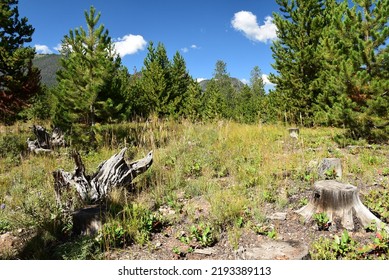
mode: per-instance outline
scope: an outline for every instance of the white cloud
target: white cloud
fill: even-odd
[[[60,43],[55,46],[57,47],[52,48],[58,52],[61,52],[62,48],[62,44]]]
[[[189,47],[185,47],[181,48],[181,50],[183,53],[187,53],[191,50],[190,49],[196,50],[194,49],[200,49],[200,47],[196,46],[198,45],[193,44]]]
[[[198,78],[196,79],[198,83],[199,83],[204,80],[208,80],[205,78]]]
[[[244,84],[247,85],[249,84],[249,81],[247,79],[243,78],[239,80]]]
[[[44,45],[41,45],[37,44],[33,47],[35,48],[37,53],[40,54],[51,54],[53,53],[48,46]]]
[[[131,55],[136,53],[141,50],[142,50],[146,47],[147,43],[145,39],[140,35],[136,35],[128,34],[121,38],[118,38],[114,43],[115,48],[118,54],[122,57],[126,56],[127,55]]]
[[[242,11],[235,13],[231,22],[232,25],[235,30],[240,31],[249,39],[255,41],[267,43],[269,40],[273,40],[277,38],[277,28],[273,21],[271,16],[266,17],[263,25],[259,26],[257,22],[257,17],[252,13],[248,11]]]
[[[264,85],[275,86],[275,84],[271,83],[269,79],[267,74],[262,74],[262,79],[264,83]]]

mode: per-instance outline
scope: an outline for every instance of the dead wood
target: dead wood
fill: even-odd
[[[109,159],[101,163],[94,174],[88,176],[85,172],[85,167],[78,152],[73,152],[72,155],[76,165],[75,169],[73,173],[67,172],[61,169],[53,172],[54,180],[54,186],[58,202],[61,202],[61,195],[63,191],[70,188],[74,188],[84,202],[88,204],[102,201],[109,193],[114,188],[123,187],[128,188],[135,177],[144,172],[151,166],[153,159],[152,151],[150,152],[143,158],[137,161],[127,164],[123,157],[127,148],[123,148],[120,152],[114,155]]]
[[[35,140],[27,139],[28,150],[37,154],[42,153],[50,153],[54,149],[66,145],[64,138],[64,133],[58,128],[54,128],[51,134],[43,127],[38,125],[33,125],[31,129],[36,138]]]
[[[325,213],[332,223],[336,217],[340,218],[343,227],[349,230],[353,230],[355,226],[353,217],[358,218],[362,225],[366,227],[374,221],[379,228],[384,223],[370,212],[368,208],[363,205],[358,195],[358,188],[349,184],[344,184],[334,180],[323,180],[315,183],[313,194],[308,204],[297,211],[296,212],[302,215],[306,220],[310,220],[315,213]]]

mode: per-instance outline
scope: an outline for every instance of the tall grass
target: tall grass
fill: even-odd
[[[0,212],[0,231],[22,228],[35,228],[45,240],[35,243],[51,254],[26,254],[25,258],[99,258],[97,251],[126,246],[132,243],[147,244],[156,230],[155,225],[170,224],[177,227],[182,220],[178,215],[186,215],[186,221],[199,229],[204,225],[213,230],[212,236],[217,239],[220,232],[227,231],[231,243],[237,245],[242,227],[264,223],[265,209],[284,210],[302,205],[289,203],[292,196],[310,189],[316,176],[315,164],[325,157],[341,157],[346,180],[351,183],[358,182],[356,178],[365,178],[365,184],[373,184],[377,170],[389,167],[388,149],[366,149],[357,154],[340,149],[334,140],[341,130],[330,128],[302,129],[298,140],[289,137],[287,128],[279,125],[249,125],[226,121],[211,123],[192,123],[185,120],[175,121],[154,118],[148,121],[99,126],[97,130],[98,150],[94,152],[80,152],[88,174],[93,173],[101,162],[107,159],[124,147],[128,147],[126,157],[128,162],[143,157],[148,151],[153,150],[154,162],[148,171],[135,179],[131,192],[120,190],[113,192],[109,200],[114,207],[109,209],[107,221],[100,235],[98,245],[93,240],[77,239],[70,242],[66,237],[71,229],[71,222],[55,202],[52,172],[60,168],[71,172],[75,166],[69,152],[71,148],[63,149],[51,155],[29,155],[18,145],[28,137],[34,137],[29,133],[28,125],[20,124],[10,128],[0,128],[0,203],[6,206]],[[161,217],[158,209],[165,204],[176,210],[176,216],[168,219]],[[200,216],[196,214],[197,207],[205,207],[206,214]],[[9,139],[17,139],[17,145],[12,146]],[[381,182],[388,188],[388,180]],[[203,202],[200,206],[196,204],[199,200]],[[18,157],[18,161],[11,160]]]

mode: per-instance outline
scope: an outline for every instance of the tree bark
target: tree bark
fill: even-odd
[[[364,206],[360,200],[357,187],[349,184],[345,184],[332,180],[323,180],[315,183],[314,187],[314,191],[309,203],[305,206],[298,210],[296,212],[302,215],[306,220],[310,220],[315,213],[326,213],[330,221],[333,222],[336,216],[341,219],[341,223],[343,227],[349,230],[353,230],[355,226],[353,218],[354,214],[365,228],[372,222],[376,222],[376,226],[380,228],[383,222],[370,212],[368,208]]]
[[[61,170],[61,169],[53,172],[54,180],[54,186],[58,202],[61,202],[61,195],[65,189],[71,188],[75,188],[81,199],[88,204],[102,201],[109,193],[113,188],[122,187],[128,188],[135,177],[144,172],[151,166],[153,159],[152,151],[150,152],[143,158],[137,161],[127,164],[123,157],[127,148],[123,148],[119,153],[114,155],[109,159],[101,163],[94,174],[88,176],[85,172],[85,168],[80,155],[76,152],[72,153],[76,166],[74,172],[72,173]]]

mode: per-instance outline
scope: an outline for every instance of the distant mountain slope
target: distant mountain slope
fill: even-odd
[[[244,87],[244,83],[239,80],[239,79],[231,77],[231,79],[230,77],[233,87],[238,91],[239,91]],[[203,80],[199,82],[200,88],[201,86],[202,91],[205,91],[207,86],[207,84],[212,80],[206,79],[208,80]]]
[[[57,82],[56,77],[56,72],[61,68],[60,64],[60,60],[61,56],[57,54],[46,54],[48,55],[37,54],[33,60],[33,65],[40,69],[41,73],[42,83],[48,87],[56,86]]]

